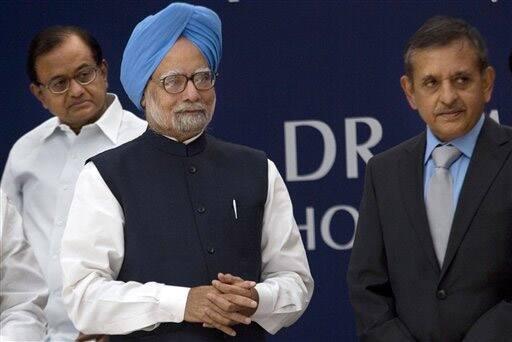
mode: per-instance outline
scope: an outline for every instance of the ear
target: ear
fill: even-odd
[[[140,103],[142,108],[145,109],[146,104],[145,97],[145,91],[142,96],[141,101]]]
[[[487,103],[490,101],[492,94],[494,85],[495,77],[495,70],[490,66],[488,66],[483,72],[483,89],[485,102]]]
[[[48,109],[48,106],[46,104],[46,98],[44,93],[40,86],[37,85],[33,83],[31,83],[29,87],[29,88],[31,92],[40,102],[45,109]]]
[[[101,72],[106,84],[106,88],[108,88],[108,64],[106,60],[104,59],[103,59],[100,64],[99,67],[101,71]]]
[[[414,88],[413,81],[409,76],[403,75],[400,79],[400,83],[406,97],[412,109],[417,110],[417,106],[415,101],[414,92]]]
[[[142,96],[140,102],[141,107],[145,110],[146,106],[146,94],[151,90],[147,89],[150,87],[150,83],[149,80],[146,84],[145,88],[143,89]]]

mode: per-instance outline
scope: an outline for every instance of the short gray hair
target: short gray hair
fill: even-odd
[[[427,20],[414,34],[408,41],[405,48],[403,57],[404,61],[405,74],[412,77],[412,66],[411,59],[414,52],[421,49],[436,47],[443,47],[457,40],[467,39],[474,47],[478,60],[479,68],[482,71],[489,66],[488,60],[487,49],[485,42],[477,29],[461,19],[445,16],[434,16]]]

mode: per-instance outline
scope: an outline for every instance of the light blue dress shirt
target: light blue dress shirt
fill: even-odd
[[[484,122],[485,115],[482,115],[476,125],[465,135],[446,143],[441,142],[427,126],[427,136],[424,160],[425,166],[424,171],[424,195],[425,201],[430,178],[434,174],[435,168],[434,162],[431,157],[432,151],[439,145],[449,144],[455,146],[461,151],[461,156],[450,166],[450,171],[453,181],[453,207],[456,208],[458,199],[463,183],[476,143],[478,137]]]

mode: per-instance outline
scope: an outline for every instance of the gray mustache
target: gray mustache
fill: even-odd
[[[177,107],[174,110],[175,113],[178,113],[190,111],[206,111],[206,107],[204,105],[198,104],[182,104]]]

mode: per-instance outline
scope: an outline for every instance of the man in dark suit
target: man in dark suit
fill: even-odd
[[[410,39],[404,54],[405,74],[401,79],[401,84],[411,107],[418,112],[428,127],[425,132],[371,159],[367,166],[365,184],[356,236],[348,272],[350,298],[355,311],[358,334],[362,341],[512,341],[512,181],[512,130],[498,124],[483,114],[484,106],[491,98],[495,73],[488,64],[485,43],[477,30],[461,20],[447,17],[430,18]]]

